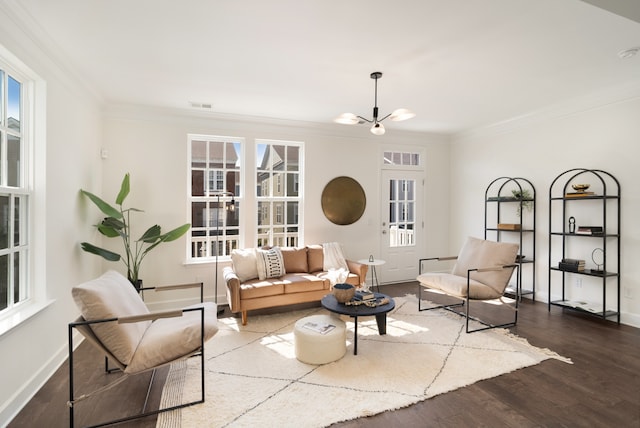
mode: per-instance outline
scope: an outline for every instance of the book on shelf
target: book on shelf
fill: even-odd
[[[602,226],[579,226],[576,231],[575,233],[577,234],[586,235],[601,235],[605,232],[604,231]]]
[[[582,265],[586,264],[585,263],[585,260],[581,259],[565,258],[564,258],[560,261],[567,264]]]
[[[588,192],[584,191],[586,192],[569,192],[565,193],[565,197],[570,198],[577,198],[590,196],[594,196],[596,194],[593,192]]]
[[[599,304],[589,302],[572,300],[564,300],[560,301],[555,302],[561,305],[588,312],[596,314],[602,314],[604,311],[604,307]]]
[[[497,229],[502,230],[519,230],[521,229],[521,225],[519,224],[497,223]]]
[[[375,299],[375,295],[373,292],[369,291],[360,290],[356,290],[354,297],[355,299],[360,300],[370,300]]]
[[[567,258],[563,258],[559,263],[558,267],[560,270],[574,272],[581,272],[585,270],[585,260]]]
[[[304,324],[303,327],[312,330],[321,334],[326,334],[331,331],[335,328],[335,325],[330,324],[326,323],[322,323],[312,322],[311,321]]]
[[[580,265],[569,264],[561,262],[560,262],[558,266],[559,269],[564,271],[571,272],[581,272],[585,271],[585,267],[584,265],[580,266]]]

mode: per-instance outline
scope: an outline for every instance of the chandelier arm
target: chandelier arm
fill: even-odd
[[[370,123],[374,123],[374,121],[372,120],[367,119],[361,116],[357,115],[358,118],[365,121],[366,122]]]
[[[377,122],[381,122],[385,120],[386,119],[391,116],[392,113],[388,114],[381,119],[377,120]]]

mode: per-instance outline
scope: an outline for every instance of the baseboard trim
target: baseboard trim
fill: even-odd
[[[68,344],[65,343],[52,357],[47,360],[46,364],[41,367],[12,397],[3,404],[0,410],[0,426],[7,426],[29,402],[63,364],[67,361],[68,355]],[[81,341],[76,339],[73,344],[77,347]]]

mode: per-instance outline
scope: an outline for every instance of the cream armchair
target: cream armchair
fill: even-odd
[[[105,390],[125,380],[130,376],[151,370],[191,356],[199,356],[201,369],[201,396],[199,400],[150,412],[144,410],[140,414],[94,425],[99,426],[124,421],[204,402],[204,343],[218,332],[216,305],[209,302],[199,304],[178,310],[151,313],[129,281],[122,275],[114,271],[108,271],[100,277],[72,288],[72,296],[81,313],[80,318],[68,325],[69,353],[69,391],[70,427],[74,427],[74,409],[79,402],[88,397]],[[125,375],[118,377],[115,381],[79,397],[75,397],[74,384],[74,362],[73,358],[74,340],[74,330],[80,332],[90,343],[98,348]]]
[[[436,257],[419,259],[418,293],[419,311],[442,308],[466,317],[466,333],[498,327],[507,327],[515,325],[517,321],[518,297],[513,306],[508,306],[513,309],[514,315],[513,321],[499,324],[492,324],[470,315],[470,301],[475,300],[493,300],[498,299],[504,304],[510,305],[503,298],[507,286],[514,272],[519,266],[515,263],[519,248],[518,244],[513,243],[495,242],[469,237],[457,256],[449,257]],[[425,288],[434,289],[449,296],[459,299],[456,303],[433,306],[422,308],[423,292]],[[423,272],[423,263],[427,261],[445,261],[456,260],[456,264],[450,273],[438,272]],[[469,318],[479,322],[485,326],[473,330],[469,330]],[[452,308],[466,306],[464,314]],[[516,274],[516,280],[520,277]]]

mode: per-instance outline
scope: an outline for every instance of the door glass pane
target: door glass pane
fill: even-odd
[[[389,247],[410,246],[415,245],[414,233],[415,211],[415,205],[414,201],[415,193],[415,180],[398,180],[390,179],[389,210],[389,222],[388,227]]]

